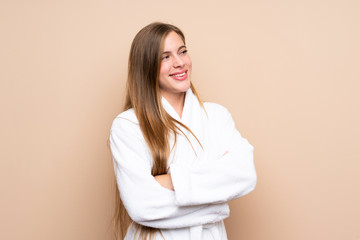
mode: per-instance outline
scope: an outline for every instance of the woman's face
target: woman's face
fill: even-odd
[[[177,33],[172,31],[166,37],[164,41],[164,47],[163,52],[161,58],[161,62],[159,80],[160,91],[163,97],[174,100],[177,98],[181,99],[183,97],[183,93],[189,89],[190,85],[190,80],[192,63],[190,57],[187,52],[187,48],[181,38]]]

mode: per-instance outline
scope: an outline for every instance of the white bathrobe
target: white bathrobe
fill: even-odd
[[[182,116],[181,119],[171,105],[163,97],[162,102],[164,108],[171,116],[189,127],[199,140],[202,146],[197,141],[188,131],[182,129],[192,144],[182,134],[178,135],[176,145],[172,151],[168,160],[169,172],[173,181],[174,191],[170,191],[159,184],[151,174],[152,162],[152,156],[143,136],[133,109],[127,110],[116,117],[111,128],[110,143],[114,163],[114,167],[121,198],[132,220],[142,225],[160,229],[165,240],[207,240],[212,239],[219,240],[227,239],[223,219],[229,216],[229,209],[227,201],[243,196],[254,189],[257,179],[253,159],[253,147],[240,134],[236,129],[230,113],[222,106],[212,103],[204,103],[205,111],[200,105],[195,95],[189,89],[186,94]],[[134,229],[130,227],[125,239],[134,239]],[[171,147],[174,141],[173,137],[169,140]],[[156,239],[164,239],[159,233]]]

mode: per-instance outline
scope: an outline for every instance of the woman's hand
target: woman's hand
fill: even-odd
[[[171,175],[169,174],[164,174],[162,175],[157,175],[154,177],[157,182],[163,187],[168,189],[174,191],[173,183],[172,182]]]

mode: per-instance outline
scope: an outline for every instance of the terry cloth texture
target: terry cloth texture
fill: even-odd
[[[186,93],[183,111],[181,118],[165,98],[162,99],[163,108],[175,119],[186,125],[200,141],[201,145],[189,131],[182,129],[187,138],[181,132],[177,137],[177,142],[171,152],[168,162],[169,169],[175,190],[171,191],[161,186],[151,174],[152,163],[152,156],[143,136],[133,109],[128,110],[118,115],[113,122],[111,129],[110,142],[116,176],[121,198],[132,220],[142,225],[160,229],[166,240],[207,240],[211,239],[220,240],[227,239],[223,219],[229,216],[229,209],[227,201],[240,197],[252,191],[255,187],[257,178],[253,160],[253,147],[238,132],[231,116],[227,109],[215,103],[204,103],[204,110],[190,89]],[[134,228],[130,227],[125,239],[134,239]],[[174,141],[173,136],[169,140],[172,148]],[[159,233],[155,239],[164,239]]]

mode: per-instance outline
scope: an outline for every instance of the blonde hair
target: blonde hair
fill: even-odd
[[[151,173],[154,176],[167,173],[167,161],[170,153],[169,138],[170,133],[174,134],[176,144],[176,136],[178,132],[182,132],[179,126],[183,127],[196,137],[185,125],[171,117],[165,110],[162,105],[159,84],[159,74],[161,63],[161,56],[164,40],[170,32],[176,32],[185,43],[185,37],[180,29],[170,24],[156,22],[146,26],[138,32],[133,41],[131,46],[128,65],[127,93],[124,110],[133,108],[139,122],[139,125],[145,140],[151,152],[153,160],[153,164]],[[123,239],[130,224],[134,224],[139,239],[151,239],[157,232],[161,233],[159,229],[143,226],[133,222],[127,213],[121,199],[116,183],[115,204],[114,223],[116,239]],[[191,82],[191,89],[201,104],[200,99],[192,83]]]

